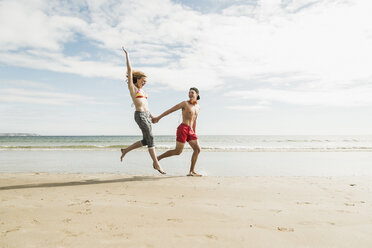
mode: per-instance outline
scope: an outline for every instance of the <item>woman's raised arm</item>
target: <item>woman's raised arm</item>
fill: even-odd
[[[122,46],[122,50],[124,51],[126,57],[127,71],[128,83],[128,87],[129,89],[134,91],[135,89],[135,85],[133,83],[133,77],[132,70],[129,58],[129,55],[127,51],[124,46]]]

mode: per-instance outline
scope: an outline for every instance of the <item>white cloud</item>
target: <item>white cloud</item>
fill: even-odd
[[[219,13],[203,14],[167,0],[141,1],[92,1],[64,4],[57,1],[1,1],[0,6],[0,27],[2,31],[0,35],[0,61],[5,64],[79,74],[83,76],[122,79],[124,62],[120,47],[124,43],[131,52],[133,66],[146,71],[154,82],[167,85],[173,89],[182,90],[192,82],[198,82],[201,89],[212,89],[230,83],[232,79],[247,83],[246,88],[253,87],[250,83],[254,79],[260,78],[261,87],[270,88],[273,84],[281,89],[280,93],[286,94],[288,87],[300,88],[307,84],[308,91],[315,86],[319,90],[333,89],[340,85],[353,85],[356,81],[367,83],[371,81],[372,47],[371,27],[372,17],[369,12],[372,6],[372,2],[359,0],[349,1],[315,0],[287,1],[276,1],[260,0],[256,5],[248,4],[231,5]],[[121,60],[97,59],[87,60],[87,57],[67,55],[63,54],[63,46],[75,40],[78,33],[93,44],[111,54],[115,54]],[[313,94],[317,96],[321,94],[315,90]],[[329,104],[328,99],[319,102]]]
[[[46,1],[5,1],[0,2],[0,27],[1,31],[0,40],[0,50],[4,51],[15,50],[25,48],[48,50],[60,50],[65,42],[67,42],[72,39],[75,33],[82,30],[86,24],[83,20],[72,16],[60,16],[45,12],[48,2]]]
[[[254,17],[255,13],[256,14],[255,10],[256,6],[252,5],[234,5],[223,9],[222,14],[228,16],[249,16]]]
[[[124,66],[120,66],[113,64],[109,62],[93,61],[88,61],[76,56],[75,57],[69,56],[65,56],[61,53],[57,53],[40,51],[33,51],[29,52],[9,53],[4,52],[0,54],[1,60],[5,61],[9,64],[17,66],[18,65],[25,67],[37,69],[48,70],[58,72],[63,72],[72,73],[87,77],[104,77],[118,79],[122,79],[124,75],[123,70]]]
[[[86,103],[87,104],[99,104],[99,102],[93,97],[84,96],[76,94],[70,94],[57,92],[34,90],[30,90],[15,88],[7,88],[3,89],[0,89],[0,102],[13,103],[39,104],[48,105],[63,105],[82,104]]]
[[[226,107],[227,109],[243,111],[259,111],[271,109],[269,107],[261,105],[242,105],[244,106],[238,105],[234,105],[236,106],[228,106]]]
[[[362,86],[351,89],[335,89],[331,91],[313,90],[314,91],[300,90],[286,90],[267,88],[257,89],[246,91],[232,91],[225,94],[227,96],[243,99],[270,102],[275,102],[305,106],[319,105],[320,106],[340,106],[344,107],[359,106],[372,106],[372,86]]]
[[[3,89],[9,87],[16,88],[31,89],[46,90],[51,91],[56,90],[55,87],[51,86],[50,84],[27,80],[2,80],[2,86],[0,89]]]

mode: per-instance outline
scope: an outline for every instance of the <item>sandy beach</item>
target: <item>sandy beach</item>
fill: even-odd
[[[372,177],[206,177],[198,178],[163,176],[131,176],[118,174],[0,173],[0,247],[170,247],[329,247],[372,247]]]

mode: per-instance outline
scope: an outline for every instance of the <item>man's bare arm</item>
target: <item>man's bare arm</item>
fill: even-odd
[[[194,132],[196,132],[196,128],[197,114],[193,123],[192,130],[193,128]]]
[[[173,112],[178,110],[184,107],[185,102],[182,102],[169,109],[157,117],[153,119],[156,119],[156,122],[160,121],[159,120],[167,115],[168,115]]]

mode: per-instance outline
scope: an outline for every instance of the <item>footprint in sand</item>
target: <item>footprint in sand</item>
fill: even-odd
[[[344,213],[352,213],[350,211],[342,210],[336,210],[337,212]]]
[[[72,219],[68,218],[65,219],[61,221],[65,223],[70,223]]]
[[[206,203],[206,205],[216,207],[219,205],[212,203]]]
[[[294,232],[294,228],[279,227],[277,229],[282,232]]]
[[[129,238],[129,236],[127,234],[123,233],[119,233],[111,235],[114,237],[123,238],[124,238],[128,240]]]
[[[313,204],[311,202],[297,202],[298,205],[306,205]]]
[[[117,230],[119,229],[116,225],[112,224],[108,224],[107,227],[110,231]]]
[[[261,225],[254,224],[250,224],[250,227],[253,228],[258,228],[267,230],[271,230],[274,228],[270,227]]]
[[[68,205],[69,207],[77,205],[84,205],[82,204],[87,205],[91,205],[91,201],[90,200],[86,200],[81,202],[76,202],[76,201],[69,204]]]
[[[91,209],[85,209],[85,211],[78,211],[77,214],[84,215],[88,215],[92,214]]]
[[[84,232],[74,233],[71,232],[67,230],[63,230],[63,231],[67,236],[72,237],[77,237],[83,234],[84,234]]]
[[[344,203],[345,206],[355,206],[355,204],[353,203]]]
[[[218,240],[218,237],[214,235],[210,234],[206,234],[205,237],[208,237],[206,238],[211,239]]]
[[[167,219],[167,221],[175,222],[177,223],[181,223],[184,221],[182,219],[174,218],[169,218],[171,219]]]
[[[39,220],[33,219],[31,223],[34,224],[39,224],[41,222],[37,221]]]
[[[172,207],[176,206],[175,205],[175,203],[173,202],[169,202],[168,205]]]
[[[13,229],[7,230],[1,233],[1,236],[4,237],[9,233],[19,231],[21,227],[22,226],[18,226],[14,228]]]
[[[270,209],[271,212],[279,213],[283,211],[282,210],[276,209]]]

